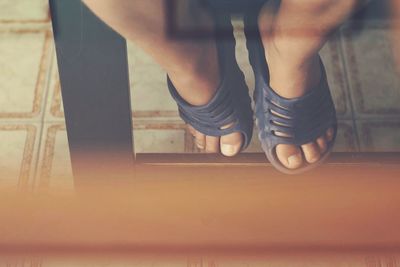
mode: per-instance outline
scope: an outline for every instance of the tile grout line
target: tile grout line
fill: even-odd
[[[48,71],[46,77],[46,88],[44,96],[44,99],[43,112],[41,116],[40,125],[40,129],[38,132],[39,137],[38,140],[38,149],[36,153],[36,157],[37,159],[35,163],[33,174],[33,176],[31,179],[31,188],[33,191],[36,186],[37,176],[39,175],[38,171],[39,171],[40,158],[43,138],[44,129],[45,125],[45,120],[48,103],[48,97],[50,92],[51,78],[53,71],[54,63],[54,45],[52,45],[50,51],[49,66]]]
[[[341,63],[344,71],[345,77],[345,81],[347,89],[347,94],[349,98],[351,113],[351,119],[355,136],[357,148],[357,152],[361,152],[361,145],[359,133],[356,121],[355,114],[355,110],[353,97],[351,92],[351,88],[350,79],[348,71],[348,61],[344,52],[345,46],[344,41],[345,43],[345,37],[343,32],[345,27],[341,27],[339,30],[339,37],[340,41],[339,52],[341,56]]]
[[[51,84],[51,80],[54,66],[56,62],[55,62],[54,58],[55,58],[54,44],[52,41],[53,45],[52,44],[51,49],[50,54],[51,54],[50,58],[49,69],[47,75],[46,88],[46,92],[44,96],[44,100],[45,102],[43,107],[44,109],[41,120],[43,124],[45,121],[45,120],[47,109],[49,103],[48,98],[51,90],[50,86]]]

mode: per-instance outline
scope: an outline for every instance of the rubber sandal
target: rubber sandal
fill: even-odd
[[[245,15],[245,31],[247,39],[247,47],[249,51],[249,59],[254,72],[256,81],[254,97],[255,103],[255,112],[256,122],[259,132],[259,138],[263,149],[268,159],[275,168],[284,173],[289,174],[298,174],[312,169],[322,164],[328,157],[333,147],[337,133],[337,123],[336,112],[328,84],[325,69],[322,61],[320,58],[320,65],[322,70],[322,74],[320,84],[301,97],[292,99],[287,99],[280,96],[273,91],[269,85],[269,73],[267,64],[265,58],[264,48],[258,31],[257,22],[258,15]],[[322,156],[318,162],[311,164],[303,164],[304,166],[297,169],[289,169],[282,165],[277,157],[275,149],[278,144],[287,144],[299,146],[309,143],[324,135],[329,128],[333,128],[334,132],[333,139],[329,142],[327,151]],[[277,135],[276,132],[285,133],[291,137],[282,137]],[[280,115],[280,117],[272,113],[274,112]]]
[[[218,17],[218,24],[224,29],[222,34],[216,34],[216,39],[221,78],[221,82],[218,89],[213,97],[208,104],[201,106],[194,106],[185,101],[179,94],[169,78],[168,79],[168,87],[171,95],[178,105],[179,114],[184,121],[198,131],[206,135],[220,137],[235,132],[240,132],[244,139],[242,144],[241,151],[245,149],[249,144],[251,140],[253,129],[253,113],[248,88],[245,82],[244,75],[237,64],[235,56],[235,39],[233,35],[233,28],[229,16],[222,15]],[[232,125],[228,128],[223,127],[227,125]]]

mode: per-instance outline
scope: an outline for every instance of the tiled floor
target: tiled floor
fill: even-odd
[[[20,0],[16,2],[8,0],[0,0],[0,167],[7,175],[1,178],[1,186],[32,188],[36,186],[41,187],[70,187],[73,183],[68,179],[71,171],[60,89],[53,45],[47,0]],[[381,27],[368,28],[359,33],[354,32],[348,27],[344,27],[321,51],[327,70],[340,122],[338,141],[335,147],[335,151],[400,151],[400,78],[395,75],[390,44],[387,31]],[[176,105],[169,96],[166,87],[165,73],[146,55],[133,45],[129,44],[129,63],[131,67],[132,102],[135,128],[135,146],[137,152],[158,152],[162,153],[175,152],[196,152],[193,143],[177,113]],[[254,79],[248,61],[240,22],[235,22],[238,52],[238,61],[246,75],[246,79],[251,89],[254,85]],[[261,152],[257,137],[246,152]]]

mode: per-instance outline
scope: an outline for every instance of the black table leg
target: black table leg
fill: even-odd
[[[115,170],[130,168],[134,160],[129,82],[126,42],[124,38],[119,35],[99,19],[79,0],[50,0],[53,27],[60,78],[67,130],[72,164],[75,180],[98,173],[110,175]]]

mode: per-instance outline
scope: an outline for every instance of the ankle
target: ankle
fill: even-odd
[[[304,95],[306,92],[319,84],[321,76],[321,71],[318,53],[308,57],[304,57],[301,53],[289,53],[285,54],[283,51],[279,51],[272,46],[269,46],[265,52],[269,68],[270,81],[270,85],[276,93],[285,98],[295,98]]]
[[[185,58],[185,62],[175,63],[173,68],[168,70],[168,74],[180,95],[189,103],[197,106],[207,104],[215,94],[220,82],[219,63],[218,63],[215,45],[213,50],[212,47],[205,47],[195,53],[190,54]]]

